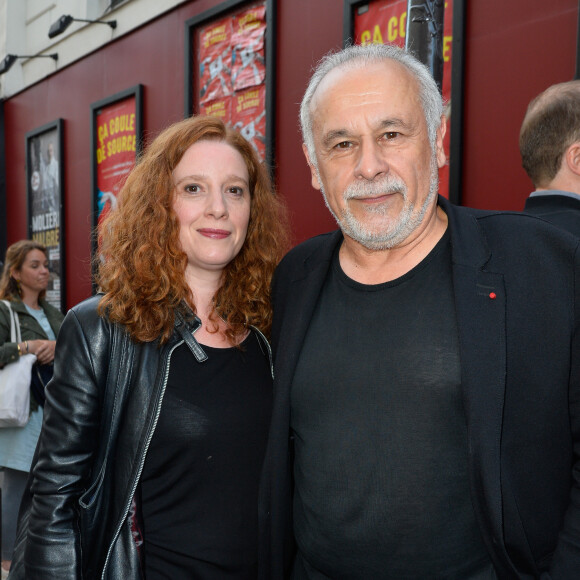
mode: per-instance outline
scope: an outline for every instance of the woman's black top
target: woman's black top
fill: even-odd
[[[257,542],[258,526],[257,503],[259,478],[266,444],[271,412],[272,386],[269,357],[253,330],[239,348],[215,348],[202,346],[209,359],[199,364],[185,344],[176,348],[171,356],[170,372],[159,418],[146,458],[141,479],[141,505],[143,524],[145,573],[147,580],[193,580],[255,579],[257,575]]]

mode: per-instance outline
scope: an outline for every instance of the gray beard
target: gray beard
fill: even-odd
[[[429,193],[419,210],[415,213],[415,205],[408,200],[408,189],[403,180],[395,176],[386,176],[378,180],[370,182],[357,181],[349,185],[343,193],[343,197],[346,203],[339,216],[331,209],[319,175],[318,180],[321,185],[321,190],[326,205],[344,234],[353,239],[369,250],[382,250],[391,249],[403,243],[422,222],[428,209],[434,201],[438,191],[438,169],[435,155],[431,160],[431,176]],[[394,193],[402,195],[404,202],[404,206],[400,214],[395,219],[386,219],[379,230],[367,226],[353,215],[348,205],[348,200],[376,195],[381,195],[387,193]],[[367,208],[367,212],[385,216],[388,212],[387,205]]]

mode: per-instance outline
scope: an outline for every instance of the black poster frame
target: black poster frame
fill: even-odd
[[[51,282],[47,290],[47,300],[62,311],[66,312],[66,291],[64,222],[65,218],[64,203],[64,120],[60,118],[27,132],[25,136],[26,158],[27,224],[28,238],[37,240],[47,247]],[[58,261],[51,254],[54,247],[58,247]],[[58,235],[58,243],[47,243],[55,240],[54,235]],[[58,301],[52,298],[57,291]],[[54,286],[58,279],[58,289]],[[49,156],[49,145],[52,150]]]
[[[576,80],[580,79],[580,0],[579,0],[578,5],[577,29],[577,38],[576,61],[576,66],[574,79]]]
[[[144,90],[143,85],[138,84],[95,102],[90,105],[91,124],[90,129],[91,153],[91,199],[92,221],[91,254],[94,257],[97,250],[98,204],[98,165],[97,160],[98,138],[98,116],[102,110],[131,97],[135,97],[135,128],[136,144],[135,159],[137,159],[143,147],[143,96]],[[94,292],[97,289],[93,287]]]

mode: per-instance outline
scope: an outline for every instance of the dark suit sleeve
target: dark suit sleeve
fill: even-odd
[[[558,544],[554,554],[549,576],[545,575],[541,578],[550,578],[554,580],[570,580],[580,578],[580,250],[577,249],[575,257],[575,281],[574,328],[571,347],[571,367],[569,389],[569,396],[570,418],[574,450],[572,472],[572,484],[569,504],[559,536]]]
[[[271,340],[272,350],[274,358],[279,338],[279,333],[281,314],[283,301],[280,295],[282,288],[280,281],[281,274],[280,273],[280,267],[278,267],[274,274],[272,281],[271,301],[274,314],[271,335]]]

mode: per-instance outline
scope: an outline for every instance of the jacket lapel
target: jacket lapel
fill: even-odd
[[[462,389],[468,432],[470,479],[474,509],[490,554],[501,557],[501,562],[495,562],[502,570],[514,570],[503,544],[503,527],[501,477],[501,439],[506,373],[506,300],[503,273],[484,271],[491,254],[479,225],[473,214],[454,207],[444,200],[439,202],[448,216],[452,247],[454,295],[459,335]]]
[[[337,231],[331,233],[327,242],[321,250],[307,256],[304,261],[302,270],[292,279],[286,282],[285,298],[281,303],[284,313],[280,318],[282,325],[276,335],[280,339],[276,346],[275,375],[285,381],[279,385],[282,396],[289,398],[290,388],[299,356],[316,304],[327,274],[335,247],[342,239],[341,233]]]

